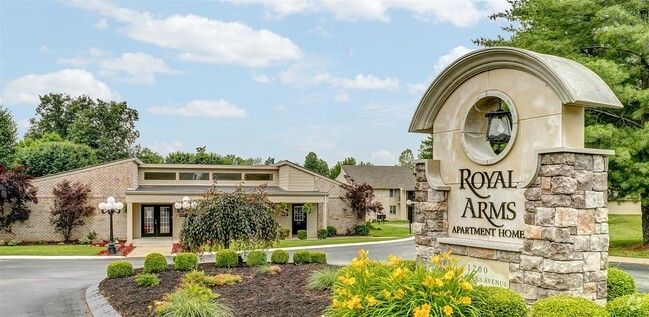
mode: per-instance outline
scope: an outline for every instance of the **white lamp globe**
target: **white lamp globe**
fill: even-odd
[[[182,203],[182,207],[185,209],[189,209],[190,205],[190,202],[189,201],[185,201]]]
[[[113,204],[111,203],[115,203],[115,198],[111,196],[107,198],[107,202]]]
[[[182,202],[188,201],[191,199],[187,196],[184,196],[182,200],[184,201]]]
[[[177,209],[181,209],[182,205],[180,202],[175,202],[175,203],[174,205],[175,209],[179,210]]]
[[[106,210],[106,203],[102,202],[98,204],[98,206],[100,210]]]
[[[115,207],[120,210],[123,209],[123,203],[121,202],[117,202]]]

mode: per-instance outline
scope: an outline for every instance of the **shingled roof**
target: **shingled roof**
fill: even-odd
[[[376,189],[391,189],[402,188],[406,190],[413,191],[415,188],[415,184],[416,180],[413,171],[406,167],[400,166],[361,166],[343,165],[341,168],[346,174],[353,178],[356,183],[361,183],[365,182]]]

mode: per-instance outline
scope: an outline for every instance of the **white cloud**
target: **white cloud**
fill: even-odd
[[[334,99],[335,101],[340,102],[345,102],[349,101],[349,96],[346,92],[342,92],[344,93],[337,94]]]
[[[419,83],[411,84],[413,83],[408,83],[408,90],[409,94],[414,94],[416,95],[425,92],[428,87],[428,85],[424,83]]]
[[[308,31],[310,34],[314,34],[324,39],[334,38],[333,37],[333,35],[331,33],[324,29],[325,28],[321,25],[319,25],[316,27]]]
[[[153,151],[157,152],[163,156],[165,156],[170,153],[182,150],[184,146],[182,142],[180,141],[173,141],[171,142],[156,142],[152,145],[147,146]]]
[[[88,52],[91,56],[96,57],[107,57],[112,55],[111,52],[100,49],[95,47],[92,47],[88,49]]]
[[[371,153],[371,158],[379,161],[388,162],[386,161],[392,162],[396,161],[396,156],[390,152],[384,149],[383,149]]]
[[[253,80],[260,83],[271,83],[272,81],[270,77],[264,74],[253,74]]]
[[[39,50],[41,52],[45,53],[49,53],[51,52],[48,46],[44,45],[40,47]]]
[[[125,53],[119,58],[104,60],[99,62],[100,74],[119,80],[134,83],[153,83],[155,80],[154,75],[157,73],[180,73],[168,67],[164,61],[158,58],[141,52],[135,53]],[[120,77],[123,72],[129,76],[125,78]]]
[[[109,27],[107,19],[100,19],[96,24],[95,22],[94,27],[100,30],[104,30],[108,28]]]
[[[457,59],[462,56],[468,53],[473,51],[473,49],[470,49],[463,46],[458,46],[453,48],[449,53],[440,57],[437,62],[434,66],[435,73],[438,74],[442,71],[449,65]]]
[[[284,84],[294,85],[299,87],[313,85],[325,84],[334,87],[339,87],[348,89],[367,90],[381,90],[396,91],[401,87],[397,78],[380,78],[373,75],[367,75],[359,74],[352,78],[340,77],[333,75],[327,72],[313,73],[314,68],[300,64],[295,64],[286,70],[279,73],[280,82]]]
[[[388,11],[395,10],[403,10],[411,12],[417,18],[434,23],[440,23],[447,22],[457,26],[470,26],[491,14],[509,7],[506,0],[450,0],[434,1],[410,0],[359,0],[351,1],[329,0],[285,1],[250,0],[226,0],[231,2],[245,4],[262,4],[266,10],[266,17],[273,18],[282,18],[290,15],[323,12],[332,14],[336,19],[352,21],[367,20],[376,20],[387,23],[391,20]]]
[[[294,148],[302,151],[306,150],[318,153],[326,152],[330,155],[339,150],[338,143],[342,138],[346,137],[345,128],[338,126],[319,124],[313,124],[301,126],[286,126],[281,130],[277,131],[271,136]]]
[[[288,107],[282,104],[279,104],[275,106],[275,110],[282,112],[284,112],[288,111]]]
[[[17,128],[20,130],[27,130],[30,126],[29,118],[25,118],[16,122]]]
[[[164,18],[159,18],[148,12],[143,12],[119,7],[111,2],[103,2],[74,0],[70,2],[71,5],[109,17],[125,25],[121,30],[132,39],[166,48],[177,50],[179,59],[186,61],[225,64],[237,64],[252,67],[267,66],[287,61],[300,59],[302,55],[301,49],[289,39],[265,29],[256,30],[244,24],[237,22],[224,22],[195,15],[174,15]]]
[[[87,65],[93,60],[84,57],[78,56],[77,57],[65,58],[61,58],[56,61],[60,64],[61,64],[73,67],[82,67]]]
[[[106,84],[98,80],[90,73],[81,69],[64,69],[55,73],[41,74],[31,74],[23,76],[8,82],[3,91],[3,102],[10,104],[38,104],[39,100],[39,95],[43,95],[51,93],[62,93],[74,96],[87,95],[93,98],[97,98],[105,100],[112,100],[119,99],[119,95],[111,90]]]
[[[189,102],[185,107],[172,107],[168,106],[148,108],[148,111],[156,114],[171,115],[179,115],[193,117],[207,117],[219,119],[224,118],[241,118],[249,116],[246,110],[221,99],[219,100],[196,100]]]

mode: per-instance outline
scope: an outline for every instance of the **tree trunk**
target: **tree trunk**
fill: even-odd
[[[644,203],[646,204],[642,204],[641,208],[642,212],[642,227],[643,245],[649,245],[649,203]]]

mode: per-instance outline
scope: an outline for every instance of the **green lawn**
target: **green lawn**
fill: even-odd
[[[46,256],[92,256],[107,248],[105,247],[97,247],[82,245],[29,245],[27,246],[0,246],[0,256],[7,255],[23,255]]]
[[[376,230],[371,230],[369,236],[347,236],[335,237],[322,240],[318,240],[314,239],[306,240],[291,239],[287,240],[281,240],[279,247],[283,248],[290,247],[298,247],[324,245],[370,242],[385,241],[398,239],[413,236],[409,233],[408,226],[408,222],[404,221],[393,221],[391,222],[386,222],[381,225],[375,223],[372,225],[378,229]]]
[[[632,250],[642,245],[641,215],[609,215],[609,228],[610,242],[609,255],[614,256],[645,258],[649,258],[649,248],[645,248],[644,250]]]

